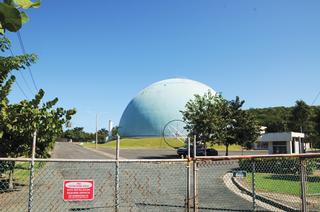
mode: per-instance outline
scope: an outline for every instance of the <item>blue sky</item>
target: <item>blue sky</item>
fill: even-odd
[[[320,89],[319,81],[320,77],[320,29],[319,25],[320,15],[320,1],[270,0],[266,1],[232,0],[228,1],[208,0],[105,0],[89,1],[61,0],[49,1],[43,0],[41,8],[28,11],[30,22],[25,25],[21,31],[22,38],[27,52],[35,52],[39,57],[39,61],[31,67],[37,86],[46,90],[46,99],[59,98],[59,105],[68,108],[75,107],[78,112],[73,121],[73,126],[82,126],[89,131],[95,131],[95,114],[100,113],[99,125],[106,128],[108,119],[118,122],[128,102],[143,88],[154,82],[168,78],[177,77],[188,78],[202,82],[223,94],[225,98],[231,99],[238,95],[246,101],[245,107],[293,106],[296,100],[301,99],[311,104]],[[20,100],[24,97],[15,85],[10,98],[13,103]],[[16,34],[8,34],[12,40],[14,54],[21,54]],[[17,79],[29,97],[33,96],[18,73]],[[27,71],[23,71],[24,75],[31,88],[32,82]],[[320,98],[315,102],[320,105]]]

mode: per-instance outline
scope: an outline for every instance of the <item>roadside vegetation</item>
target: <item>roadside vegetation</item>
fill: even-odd
[[[256,141],[259,134],[260,128],[254,117],[247,111],[242,109],[244,101],[237,97],[233,100],[226,100],[219,94],[212,94],[210,91],[202,96],[195,94],[195,98],[187,102],[184,111],[181,111],[183,119],[186,124],[186,128],[191,138],[196,136],[197,140],[204,144],[205,148],[209,145],[225,145],[225,154],[228,155],[229,147],[233,145],[237,145],[249,148],[251,148],[253,143]]]
[[[287,194],[299,196],[301,188],[300,169],[300,160],[297,158],[268,158],[264,159],[255,159],[255,183],[257,191],[266,192],[270,192]],[[305,170],[307,175],[307,194],[319,194],[320,188],[320,177],[319,173],[318,164],[319,159],[309,159],[304,161]],[[239,169],[247,172],[247,176],[245,179],[246,184],[251,186],[252,180],[252,159],[241,159],[239,162]]]
[[[30,162],[17,162],[13,165],[15,165],[14,169],[1,169],[5,166],[2,166],[2,168],[0,168],[0,192],[3,191],[19,190],[18,187],[25,186],[29,184],[30,176]],[[44,167],[45,163],[43,162],[37,162],[34,167],[35,173],[36,176],[40,169]],[[13,170],[13,174],[12,185],[10,185],[10,180],[11,170]],[[2,163],[2,165],[5,165],[5,163]],[[10,186],[12,186],[13,185],[12,189]],[[11,163],[7,163],[8,165]]]
[[[255,183],[257,191],[287,194],[291,195],[300,196],[301,184],[299,175],[295,175],[283,174],[283,175],[268,173],[256,173],[255,176]],[[320,188],[320,177],[315,175],[312,175],[307,177],[307,193],[308,195],[315,194],[319,194]],[[252,181],[252,174],[248,173],[246,181],[247,181],[248,185],[251,185]]]
[[[21,28],[29,19],[26,13],[26,10],[40,7],[40,1],[33,2],[29,0],[4,0],[0,5],[0,50],[2,53],[0,57],[0,145],[0,157],[7,158],[30,157],[31,153],[33,136],[35,132],[37,136],[36,157],[45,158],[50,157],[50,153],[56,140],[63,131],[63,127],[72,117],[76,113],[75,109],[67,110],[61,107],[57,107],[58,97],[46,102],[42,101],[45,94],[44,90],[38,88],[34,82],[35,93],[34,97],[30,99],[25,95],[26,98],[17,103],[10,103],[8,96],[10,95],[12,87],[16,80],[13,71],[22,71],[28,68],[31,73],[30,66],[37,61],[37,55],[25,53],[21,55],[14,55],[11,49],[11,43],[7,33],[8,32],[18,33]],[[8,177],[8,190],[14,189],[14,179],[23,178],[25,172],[15,170],[24,170],[20,163],[16,163],[13,161],[0,161],[0,175]]]
[[[307,135],[306,137],[306,141],[311,143],[312,149],[320,148],[320,106],[311,106],[307,104],[302,100],[298,100],[293,107],[276,107],[253,109],[249,109],[248,112],[253,115],[261,126],[267,126],[266,132],[283,132],[288,131],[303,132]]]

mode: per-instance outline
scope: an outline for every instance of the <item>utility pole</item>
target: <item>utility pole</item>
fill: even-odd
[[[96,136],[95,147],[97,150],[98,136],[98,112],[96,115]]]

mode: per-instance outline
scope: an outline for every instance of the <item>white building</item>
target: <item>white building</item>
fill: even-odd
[[[287,154],[304,153],[307,149],[311,148],[310,147],[309,143],[304,143],[305,134],[303,133],[291,132],[277,132],[275,133],[267,133],[263,134],[258,138],[258,142],[265,143],[269,144],[268,145],[268,150],[269,154]]]

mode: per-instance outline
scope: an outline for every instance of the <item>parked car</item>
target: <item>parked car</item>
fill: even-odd
[[[177,148],[177,153],[179,157],[186,157],[188,154],[188,148],[186,147],[182,147],[178,149]],[[196,151],[196,155],[199,156],[205,156],[205,149],[203,145],[197,145]],[[218,155],[218,151],[212,148],[207,148],[206,150],[207,156],[216,156]],[[193,157],[194,150],[193,149],[193,145],[191,145],[190,148],[190,156]]]

